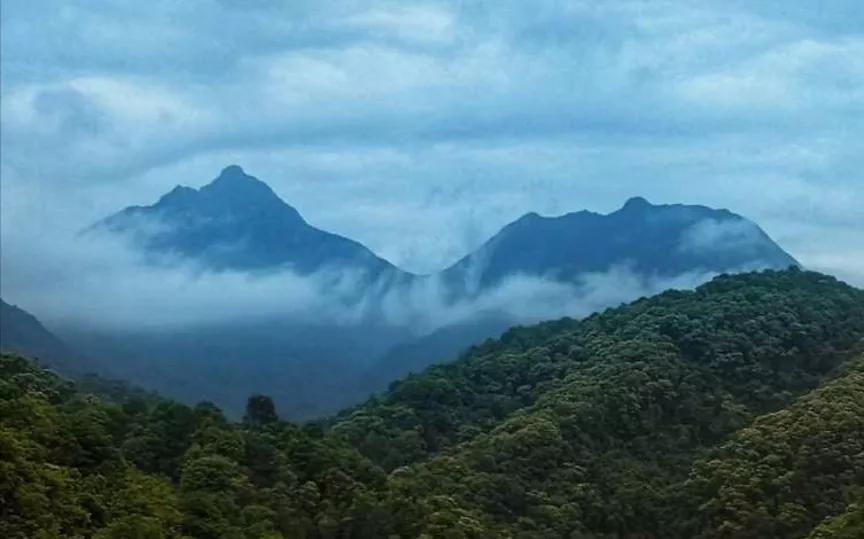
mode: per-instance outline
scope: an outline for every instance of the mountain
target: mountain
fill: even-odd
[[[158,265],[180,259],[206,271],[240,271],[253,278],[263,274],[279,279],[278,270],[325,276],[321,290],[334,289],[338,298],[326,298],[337,312],[359,313],[350,323],[334,321],[334,315],[311,308],[298,314],[264,313],[226,314],[217,320],[158,330],[135,327],[119,330],[69,323],[56,331],[75,348],[100,362],[100,373],[129,380],[183,401],[213,400],[235,418],[242,414],[243,394],[265,391],[292,418],[320,417],[359,401],[403,375],[455,357],[470,346],[501,334],[508,327],[566,314],[579,316],[672,286],[691,287],[717,273],[797,265],[757,225],[729,211],[682,205],[653,205],[640,198],[631,199],[621,209],[606,216],[585,211],[550,218],[529,214],[505,227],[478,250],[441,272],[420,277],[399,269],[360,244],[309,225],[292,206],[281,200],[267,185],[232,164],[202,188],[177,187],[152,205],[129,207],[93,225],[87,233],[104,232],[125,235]],[[508,289],[497,286],[516,276],[562,281],[562,307],[555,308],[531,291],[514,301]],[[363,274],[346,288],[327,285],[328,270]],[[610,276],[597,295],[588,299],[582,283],[598,273]],[[636,283],[617,282],[622,271]],[[532,302],[524,315],[520,302]]]
[[[666,277],[697,271],[718,273],[751,269],[784,268],[798,263],[767,236],[756,224],[732,212],[693,205],[653,205],[641,197],[629,199],[620,210],[607,215],[584,211],[547,218],[532,212],[511,223],[477,249],[438,275],[463,295],[487,289],[514,275],[528,275],[573,282],[586,273],[604,272],[624,264],[637,274]],[[240,166],[227,166],[214,181],[199,189],[178,186],[150,206],[132,206],[97,223],[92,229],[130,235],[144,250],[159,256],[177,255],[196,260],[209,269],[255,270],[289,268],[303,275],[327,268],[362,270],[372,281],[385,276],[388,282],[409,283],[413,275],[397,268],[355,241],[317,229],[306,222],[297,210],[280,199],[267,184],[245,173]]]
[[[34,358],[38,358],[42,364],[56,368],[66,373],[81,372],[85,367],[80,361],[79,357],[60,339],[44,327],[40,321],[33,315],[16,306],[11,305],[0,299],[0,347],[3,351],[20,353]]]
[[[229,423],[216,406],[204,402],[193,408],[152,396],[115,392],[109,402],[16,356],[0,355],[0,537],[161,537],[452,538],[800,539],[858,538],[864,531],[864,293],[824,275],[794,269],[719,277],[691,292],[671,291],[577,321],[567,319],[514,329],[474,349],[458,360],[402,380],[385,393],[326,422],[300,425],[280,421],[271,399],[257,394],[248,399],[243,423]]]
[[[864,484],[864,293],[824,275],[793,270],[721,276],[691,292],[671,291],[577,321],[568,319],[507,331],[501,339],[478,346],[454,363],[436,366],[394,384],[389,391],[333,420],[332,432],[391,473],[386,497],[394,514],[406,515],[387,531],[403,537],[482,537],[801,538],[827,517],[844,514]]]
[[[614,280],[631,276],[642,283],[629,299],[633,299],[641,293],[652,293],[671,286],[699,285],[700,280],[720,273],[759,269],[781,269],[798,265],[797,261],[776,244],[758,225],[732,212],[695,205],[652,205],[642,197],[629,199],[622,208],[608,215],[582,211],[555,217],[544,217],[532,212],[506,226],[482,246],[436,276],[445,286],[451,301],[458,302],[490,291],[512,277],[533,277],[579,285],[594,274],[609,274],[610,286],[626,290],[627,284]],[[446,327],[407,343],[401,343],[386,353],[372,370],[380,381],[386,379],[386,373],[405,374],[418,371],[447,357],[454,358],[464,349],[489,337],[497,337],[508,327],[526,321],[503,313],[488,313],[457,325]]]
[[[569,282],[577,281],[586,273],[606,272],[617,266],[626,266],[636,274],[659,277],[671,277],[693,272],[718,273],[771,268],[780,269],[799,264],[754,223],[732,212],[695,205],[653,205],[642,197],[629,199],[622,208],[607,215],[584,211],[553,217],[543,217],[535,213],[529,213],[505,227],[478,249],[442,272],[443,281],[455,287],[457,295],[474,294],[490,288],[515,275],[527,275]]]
[[[642,197],[629,199],[622,208],[608,215],[584,211],[553,217],[542,217],[535,213],[529,213],[505,227],[482,246],[436,276],[443,283],[451,301],[457,302],[489,292],[513,277],[530,277],[578,285],[598,274],[609,275],[610,286],[626,291],[628,285],[614,280],[630,277],[640,281],[639,290],[619,299],[633,299],[641,293],[652,293],[668,287],[694,285],[715,274],[757,269],[781,269],[798,265],[797,261],[776,244],[758,225],[732,212],[695,205],[653,205]],[[526,320],[494,312],[489,319],[479,317],[452,327],[447,327],[408,343],[402,343],[388,352],[372,370],[379,373],[394,372],[401,374],[416,372],[447,357],[456,357],[460,351],[486,338],[498,336],[506,328]],[[606,294],[610,299],[617,294]]]
[[[144,250],[159,256],[176,255],[196,260],[210,270],[257,270],[279,268],[290,269],[300,274],[307,274],[324,269],[350,269],[364,272],[368,279],[403,277],[407,275],[357,242],[313,227],[304,220],[297,210],[280,199],[267,184],[245,173],[241,167],[234,165],[224,168],[218,177],[200,189],[178,186],[163,196],[154,205],[129,207],[103,220],[90,229],[131,235]]]
[[[236,315],[226,312],[223,319],[155,330],[135,327],[120,329],[68,322],[59,330],[64,339],[101,363],[99,373],[127,379],[185,401],[214,400],[237,418],[241,413],[246,393],[257,391],[272,394],[285,412],[298,419],[319,416],[366,397],[370,392],[355,382],[369,361],[409,335],[404,328],[381,323],[373,313],[361,314],[355,325],[338,324],[317,312],[291,314],[286,307],[285,314],[267,312]],[[365,307],[362,302],[413,278],[355,241],[317,229],[306,222],[294,208],[280,199],[267,185],[234,165],[226,167],[215,180],[199,189],[178,186],[150,206],[131,206],[92,225],[84,234],[110,233],[124,236],[154,263],[192,262],[207,272],[236,271],[254,275],[286,270],[302,275],[317,273],[316,286],[335,289],[345,309]],[[347,272],[350,289],[338,286],[339,280]],[[328,287],[330,275],[337,286]]]

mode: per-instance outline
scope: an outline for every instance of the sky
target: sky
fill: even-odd
[[[727,208],[753,220],[803,264],[864,287],[864,1],[667,1],[520,2],[291,2],[207,0],[165,1],[2,0],[0,30],[0,247],[68,235],[125,206],[151,203],[178,183],[199,188],[232,163],[266,182],[313,225],[356,239],[403,268],[420,273],[442,269],[478,246],[502,226],[530,210],[551,216],[583,209],[609,213],[637,194],[655,203],[690,203]],[[2,249],[3,264],[28,264],[14,249]]]

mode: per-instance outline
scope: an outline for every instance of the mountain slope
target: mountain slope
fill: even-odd
[[[857,502],[852,502],[844,513],[830,518],[817,527],[808,537],[808,539],[859,539],[864,536],[864,504]]]
[[[864,355],[864,293],[822,274],[791,270],[720,277],[692,292],[669,292],[579,321],[565,320],[509,330],[501,340],[487,342],[451,365],[436,367],[396,384],[389,393],[342,415],[330,425],[312,424],[300,427],[278,421],[267,397],[250,397],[243,425],[229,423],[211,403],[192,408],[151,397],[132,396],[115,404],[99,400],[16,357],[0,356],[0,535],[12,538],[47,536],[166,537],[431,538],[538,538],[722,539],[855,537],[861,523],[855,490],[864,489]]]
[[[80,358],[62,341],[43,326],[39,320],[29,313],[0,299],[0,349],[9,352],[16,352],[37,358],[45,365],[57,368],[65,372],[82,372],[85,366],[80,363]]]
[[[400,343],[390,348],[367,369],[364,375],[365,385],[375,391],[382,391],[393,381],[402,378],[410,373],[419,373],[431,365],[455,360],[470,347],[475,344],[484,342],[487,338],[499,336],[513,324],[512,320],[499,316],[478,316],[471,321],[445,326],[429,334]]]
[[[130,207],[96,224],[89,230],[118,233],[130,238],[157,264],[180,261],[198,266],[193,276],[226,270],[248,273],[248,283],[265,274],[279,282],[283,268],[317,277],[312,281],[301,280],[296,288],[321,298],[321,306],[291,310],[293,298],[285,295],[286,313],[271,305],[266,312],[238,315],[227,309],[211,321],[156,332],[136,327],[120,330],[69,323],[56,331],[68,342],[104,364],[101,373],[127,379],[190,403],[203,398],[217,402],[231,414],[240,414],[243,392],[268,392],[294,419],[321,416],[361,399],[408,372],[418,372],[430,364],[454,358],[470,345],[498,335],[507,327],[578,310],[574,316],[673,286],[692,286],[713,274],[745,268],[786,267],[796,263],[754,224],[727,211],[695,206],[655,206],[642,199],[632,199],[620,210],[609,215],[582,212],[546,219],[532,213],[509,225],[477,251],[438,275],[416,276],[400,270],[356,242],[313,228],[263,182],[230,165],[214,181],[198,190],[179,186],[153,205]],[[495,287],[511,277],[525,276],[566,281],[552,287],[563,300],[557,308],[532,293],[537,279],[516,287],[531,306],[523,316],[510,297],[512,289]],[[341,314],[351,311],[350,322],[333,321]],[[625,286],[617,281],[620,273],[633,282]],[[594,284],[597,272],[604,273],[603,285]],[[460,321],[443,325],[438,319]]]
[[[708,457],[697,462],[686,484],[687,498],[701,502],[689,512],[695,537],[804,537],[826,517],[842,514],[846,511],[846,498],[856,485],[864,484],[864,357],[849,367],[849,372],[804,396],[785,409],[759,418]]]
[[[554,217],[542,217],[532,212],[508,225],[478,249],[443,272],[443,279],[462,294],[470,294],[490,288],[515,275],[528,275],[573,282],[586,273],[606,272],[617,265],[625,265],[639,275],[670,277],[692,272],[724,272],[770,268],[781,269],[798,264],[751,221],[728,211],[692,205],[653,205],[639,197],[630,199],[619,211],[606,215],[585,211]]]
[[[570,283],[577,288],[569,293],[577,297],[591,294],[592,280],[602,275],[607,287],[629,289],[635,286],[642,290],[620,300],[627,300],[667,288],[696,285],[714,274],[766,268],[782,269],[799,264],[775,243],[755,224],[729,211],[689,205],[653,205],[641,198],[632,198],[618,211],[605,215],[584,211],[556,217],[544,217],[531,213],[508,225],[481,247],[435,277],[443,283],[452,301],[461,301],[489,292],[510,278],[527,276]],[[401,343],[380,359],[375,371],[382,373],[392,372],[402,375],[456,356],[468,346],[499,335],[506,328],[526,321],[503,313],[492,313],[453,327],[447,327],[409,343]],[[604,296],[615,297],[607,291]]]
[[[692,292],[671,291],[578,321],[566,319],[508,331],[502,338],[474,348],[465,358],[448,365],[433,366],[421,375],[407,377],[388,392],[346,416],[336,427],[364,448],[364,439],[375,439],[368,454],[390,469],[410,461],[393,462],[376,451],[386,452],[399,443],[414,443],[403,453],[434,454],[463,440],[466,433],[487,431],[512,414],[537,404],[566,380],[602,364],[604,369],[644,358],[665,358],[688,369],[698,368],[714,386],[722,380],[736,396],[757,409],[772,409],[783,396],[775,391],[781,385],[785,391],[802,391],[814,385],[822,374],[843,360],[838,351],[852,348],[864,335],[864,293],[820,274],[795,270],[720,277]],[[407,430],[417,437],[402,439]]]
[[[384,276],[394,278],[405,274],[357,242],[310,226],[294,208],[284,202],[263,182],[247,174],[239,166],[233,165],[225,168],[215,180],[200,189],[178,186],[151,206],[132,206],[103,220],[90,229],[103,230],[132,235],[145,250],[157,255],[177,255],[197,261],[209,269],[254,270],[284,268],[303,274],[325,269],[362,271],[371,280]]]
[[[692,292],[669,292],[575,322],[567,321],[522,329],[477,349],[463,359],[404,380],[386,394],[341,417],[332,429],[374,460],[392,471],[390,489],[401,499],[415,500],[412,516],[401,523],[402,536],[459,534],[482,537],[697,537],[675,511],[690,504],[679,497],[693,465],[705,450],[719,445],[761,415],[783,408],[820,384],[864,345],[864,293],[822,275],[795,270],[721,277]],[[842,505],[839,485],[864,485],[854,469],[842,481],[826,477],[824,486],[814,485],[814,489],[832,497],[834,505],[808,506],[810,526]],[[845,413],[818,442],[818,451],[829,451],[845,428],[856,429],[857,413],[839,404],[825,414]],[[708,515],[698,519],[700,537],[751,537],[714,531]],[[821,462],[827,475],[839,469],[823,456],[801,474],[812,481]],[[850,463],[860,451],[853,441],[839,450],[838,462]],[[847,401],[860,393],[860,376],[849,379]],[[753,494],[770,504],[773,490]],[[710,497],[699,490],[698,507]],[[730,473],[722,476],[731,482],[740,476]],[[392,511],[400,506],[394,493]]]

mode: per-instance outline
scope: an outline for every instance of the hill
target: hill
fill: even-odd
[[[530,537],[694,537],[696,533],[677,510],[683,506],[696,511],[698,528],[703,537],[750,537],[724,533],[719,525],[713,532],[707,491],[699,491],[695,508],[679,496],[703,456],[764,415],[789,407],[797,398],[814,390],[861,349],[864,335],[864,293],[820,274],[794,270],[720,277],[692,292],[669,292],[578,321],[565,320],[511,331],[450,365],[438,366],[394,384],[388,393],[342,415],[332,429],[385,469],[393,470],[391,485],[403,499],[415,500],[415,513],[402,532],[409,537],[440,528],[440,511],[449,515],[444,530],[477,529],[476,536]],[[857,411],[844,405],[824,413],[840,414],[816,452],[827,451],[843,436],[852,436],[841,456],[824,470],[833,490],[816,486],[826,503],[816,503],[814,497],[793,501],[791,506],[771,505],[777,496],[770,489],[752,494],[769,507],[763,521],[786,518],[773,512],[798,508],[801,527],[816,523],[841,507],[845,493],[862,484]],[[855,403],[862,379],[853,374],[845,402]],[[789,527],[775,537],[797,537],[802,528]],[[841,461],[853,466],[851,474],[839,471]],[[812,480],[812,467],[799,474]],[[816,466],[829,461],[814,455]]]
[[[12,538],[47,536],[143,537],[468,538],[802,538],[856,537],[861,528],[860,497],[864,482],[864,293],[821,274],[793,270],[720,277],[692,292],[669,292],[577,321],[567,319],[508,331],[501,339],[479,346],[452,364],[435,367],[397,383],[387,393],[324,424],[295,425],[279,421],[268,397],[252,396],[243,424],[229,423],[211,403],[190,407],[164,400],[131,395],[116,402],[103,401],[15,356],[2,356],[0,370],[0,535]]]

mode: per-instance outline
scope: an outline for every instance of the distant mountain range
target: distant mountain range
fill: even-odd
[[[538,276],[568,282],[587,272],[604,272],[616,265],[627,264],[638,274],[672,276],[697,270],[723,272],[757,268],[782,268],[799,264],[753,222],[729,211],[694,205],[653,205],[641,197],[630,198],[620,210],[606,215],[583,211],[547,218],[531,212],[504,227],[482,246],[436,276],[461,293],[478,293],[514,275]],[[200,189],[178,186],[150,206],[131,206],[95,224],[91,229],[127,235],[146,251],[161,256],[177,256],[195,261],[212,270],[260,270],[287,269],[303,275],[327,268],[351,268],[363,272],[370,280],[385,277],[403,285],[418,277],[379,257],[361,243],[310,226],[295,208],[281,200],[267,184],[245,173],[241,167],[234,165],[224,168],[218,177]]]
[[[124,332],[88,327],[58,327],[58,334],[77,349],[102,362],[110,373],[187,401],[210,399],[237,413],[246,394],[256,392],[271,394],[290,417],[305,417],[325,414],[359,399],[401,375],[456,356],[462,350],[513,325],[562,314],[540,308],[529,321],[487,306],[463,320],[420,329],[410,320],[394,320],[381,314],[395,302],[409,302],[420,313],[428,307],[412,291],[434,282],[442,306],[469,306],[513,277],[580,285],[587,277],[620,268],[646,279],[668,279],[691,274],[703,279],[719,273],[768,268],[785,268],[798,263],[752,222],[729,211],[691,205],[654,205],[642,198],[632,198],[619,210],[606,215],[583,211],[550,218],[530,213],[507,225],[482,246],[442,272],[421,276],[402,270],[356,241],[315,228],[306,222],[295,208],[281,200],[268,185],[232,164],[201,189],[178,186],[150,206],[131,206],[93,225],[85,233],[109,233],[125,237],[154,263],[188,262],[206,271],[233,271],[271,274],[286,270],[302,276],[332,270],[357,272],[357,289],[348,301],[363,302],[367,315],[354,326],[335,325],[310,313],[305,321],[283,318],[229,319],[217,324],[186,326],[163,332],[130,329]],[[621,297],[609,303],[635,298]]]

